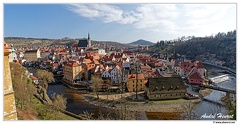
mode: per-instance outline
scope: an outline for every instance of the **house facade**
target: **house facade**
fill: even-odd
[[[103,78],[111,78],[111,75],[108,70],[104,70],[101,76]]]
[[[69,81],[73,82],[77,79],[81,79],[82,77],[82,66],[75,61],[71,61],[67,63],[66,63],[63,68],[64,78],[65,79]]]
[[[134,74],[129,74],[127,80],[126,86],[128,91],[131,92],[135,92],[136,90],[139,91],[143,91],[144,89],[144,85],[146,82],[145,78],[144,80],[144,75],[142,74],[136,74],[138,75]]]
[[[117,65],[116,67],[112,69],[110,73],[111,81],[112,85],[116,85],[121,84],[122,80],[122,73],[121,68]]]
[[[24,52],[24,58],[28,61],[39,61],[37,60],[41,58],[40,51],[39,49],[35,50],[28,50]]]
[[[194,71],[190,76],[189,74],[188,80],[189,84],[196,85],[202,85],[204,82],[204,78],[200,76],[198,72],[196,71]]]

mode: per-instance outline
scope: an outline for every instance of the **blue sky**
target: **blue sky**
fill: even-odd
[[[236,4],[4,4],[4,37],[23,37],[46,38],[52,38],[59,39],[64,37],[79,38],[87,37],[89,31],[92,40],[109,41],[115,41],[124,43],[128,43],[139,39],[143,39],[155,42],[162,40],[171,40],[183,36],[204,36],[214,34],[218,32],[225,32],[237,29],[236,28]]]

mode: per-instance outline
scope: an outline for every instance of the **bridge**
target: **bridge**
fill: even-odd
[[[237,91],[228,89],[215,86],[204,85],[200,85],[199,88],[207,88],[215,90],[220,91],[226,92],[226,97],[229,98],[230,98],[230,92],[232,94],[236,94],[236,92]]]

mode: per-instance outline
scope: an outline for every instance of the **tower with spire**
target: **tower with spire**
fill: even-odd
[[[88,33],[88,48],[92,47],[91,46],[91,41],[89,31]]]

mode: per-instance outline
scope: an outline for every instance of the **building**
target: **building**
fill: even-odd
[[[192,64],[194,64],[195,68],[197,68],[198,74],[202,77],[204,77],[202,78],[206,77],[207,73],[207,71],[203,66],[201,62],[197,61],[196,61]]]
[[[170,99],[174,99],[181,98],[185,97],[185,93],[187,92],[186,87],[180,76],[176,77],[169,77],[151,78],[149,79],[145,86],[145,91],[149,100],[157,100]]]
[[[104,70],[101,76],[103,78],[110,78],[111,76],[109,70],[105,69],[107,70]]]
[[[30,75],[30,77],[35,84],[39,84],[39,82],[38,78],[34,77],[36,76]]]
[[[71,61],[67,63],[66,63],[63,68],[64,78],[65,79],[71,82],[73,82],[77,80],[80,80],[82,77],[82,66],[80,65],[75,61]]]
[[[86,48],[84,49],[89,48],[91,48],[91,42],[90,35],[88,32],[88,38],[86,39],[87,38],[81,39],[79,40],[78,45],[79,48]]]
[[[6,45],[4,43],[4,120],[17,120],[17,114],[15,102],[14,91],[13,91],[11,75],[9,61],[9,56],[8,56],[11,52],[6,49]]]
[[[116,66],[111,70],[110,74],[112,85],[116,85],[121,84],[122,80],[122,74],[121,67],[118,65]]]
[[[28,50],[24,52],[24,58],[28,61],[39,61],[37,60],[41,58],[40,51],[39,49],[35,50]]]
[[[131,92],[135,92],[136,90],[139,91],[143,91],[144,89],[144,85],[146,82],[145,78],[144,80],[144,75],[142,74],[136,74],[138,75],[134,74],[129,74],[127,79],[127,83],[126,86],[128,91]]]
[[[15,50],[12,43],[11,45],[6,44],[5,40],[4,42],[4,44],[5,48],[11,53],[7,56],[9,56],[9,62],[13,62],[13,60],[17,60],[17,53],[16,55]]]
[[[204,82],[204,78],[200,76],[200,74],[196,71],[194,71],[190,76],[189,74],[188,80],[189,84],[198,85],[202,85]]]
[[[104,49],[98,49],[98,54],[103,56],[107,54],[106,53]]]
[[[140,67],[142,72],[144,73],[151,70],[151,67],[148,65],[141,65]]]

